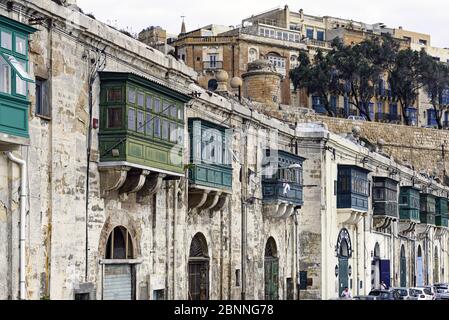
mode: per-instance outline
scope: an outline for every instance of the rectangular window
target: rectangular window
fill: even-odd
[[[313,39],[314,37],[314,29],[308,28],[306,30],[306,37],[310,39]]]
[[[23,55],[26,55],[27,51],[26,46],[26,39],[16,35],[15,46],[16,46],[15,49],[16,52]]]
[[[110,128],[121,128],[122,126],[122,107],[117,107],[113,108],[108,108],[107,113],[107,127]]]
[[[147,111],[151,111],[152,109],[152,98],[151,96],[147,96],[146,99],[146,109]]]
[[[1,31],[1,47],[6,49],[8,50],[12,50],[12,33],[5,31]]]
[[[137,102],[139,107],[144,107],[144,93],[138,92],[137,97]]]
[[[161,103],[160,99],[156,98],[154,100],[154,112],[156,113],[160,113],[161,111]]]
[[[155,117],[154,120],[154,136],[159,137],[161,137],[161,126],[160,119],[159,117]]]
[[[135,104],[136,102],[136,90],[132,88],[129,88],[128,91],[128,102],[132,104]]]
[[[281,31],[277,31],[277,39],[282,40],[282,32]]]
[[[11,94],[11,68],[4,58],[0,56],[0,92]]]
[[[41,116],[50,117],[51,117],[50,105],[48,99],[48,81],[43,79],[36,79],[36,114]]]
[[[153,121],[152,117],[154,117],[149,113],[147,113],[146,116],[146,121],[145,125],[146,129],[146,135],[152,136],[153,134]]]
[[[295,42],[300,42],[300,39],[299,35],[295,34],[294,39]]]
[[[284,32],[283,33],[283,39],[284,41],[288,41],[288,33]]]
[[[129,108],[128,111],[128,130],[132,130],[135,131],[136,129],[136,112],[134,108]]]
[[[141,133],[144,133],[145,128],[144,117],[144,112],[140,110],[138,110],[137,115],[137,131]]]
[[[169,123],[168,121],[163,119],[162,122],[162,139],[167,140],[169,140]]]
[[[264,28],[260,28],[259,30],[259,34],[260,36],[264,36]]]
[[[107,102],[122,102],[122,89],[120,88],[108,88],[107,91]]]
[[[324,31],[317,31],[317,40],[322,41],[326,40],[325,39],[325,36]]]

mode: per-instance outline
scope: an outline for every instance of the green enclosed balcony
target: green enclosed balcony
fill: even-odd
[[[399,204],[399,208],[400,220],[405,222],[409,222],[420,223],[420,194],[419,189],[409,186],[405,186],[400,188]]]
[[[435,223],[437,227],[448,228],[448,220],[449,216],[448,211],[448,198],[438,197],[436,199],[436,210]]]
[[[100,173],[101,194],[106,197],[110,192],[117,191],[121,194],[135,193],[137,202],[148,203],[160,188],[163,180],[176,180],[185,175],[183,159],[184,147],[184,104],[191,99],[186,95],[148,79],[129,73],[101,72],[99,149],[100,157],[99,169]]]
[[[394,218],[398,218],[398,182],[392,179],[384,177],[373,177],[373,212],[374,216],[386,216]]]
[[[434,195],[425,193],[421,193],[420,196],[420,223],[423,224],[431,225],[435,225],[436,202],[436,198]]]
[[[191,99],[188,96],[148,79],[129,73],[101,72],[100,117],[99,143],[100,147],[100,166],[126,166],[135,167],[153,172],[160,172],[170,176],[184,176],[183,156],[184,148],[184,104]]]
[[[338,168],[337,193],[337,209],[351,209],[364,212],[368,212],[369,183],[368,176],[369,170],[357,166],[345,165],[339,165]]]
[[[232,165],[231,148],[230,148],[232,133],[224,127],[218,124],[210,122],[200,118],[191,118],[188,122],[190,149],[189,180],[189,210],[199,213],[204,211],[213,212],[223,210],[227,204],[232,192]]]
[[[28,98],[28,83],[34,82],[33,78],[28,74],[28,68],[29,60],[28,49],[29,35],[38,30],[34,28],[3,16],[0,16],[0,150],[8,150],[19,145],[29,145],[29,139],[28,118],[30,102]]]
[[[231,155],[229,145],[230,141],[230,135],[227,135],[225,127],[221,126],[199,118],[191,118],[188,122],[189,135],[190,141],[190,152],[189,181],[192,186],[201,186],[216,189],[232,191],[232,170]]]

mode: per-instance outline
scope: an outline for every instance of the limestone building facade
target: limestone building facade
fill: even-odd
[[[326,299],[338,296],[343,285],[351,286],[354,293],[365,294],[381,280],[388,280],[391,285],[415,285],[448,281],[447,228],[447,186],[399,164],[377,147],[364,142],[356,128],[351,135],[340,136],[319,125],[297,123],[270,104],[268,98],[280,90],[273,85],[270,94],[252,93],[251,101],[235,93],[240,81],[222,71],[216,75],[218,92],[213,93],[202,88],[196,71],[170,55],[166,55],[81,13],[74,3],[34,0],[26,2],[0,0],[0,34],[3,83],[0,89],[0,266],[0,299],[13,299]],[[243,86],[260,81],[258,70],[273,81],[280,81],[278,72],[255,60],[243,80]],[[399,195],[411,189],[424,205],[419,210]],[[401,212],[407,206],[413,213]]]

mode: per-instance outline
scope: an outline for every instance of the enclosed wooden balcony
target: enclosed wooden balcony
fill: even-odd
[[[421,193],[420,196],[420,223],[426,225],[435,226],[436,201],[436,197],[434,195],[426,193]]]
[[[131,73],[101,72],[100,115],[99,145],[100,159],[99,167],[102,174],[102,180],[105,181],[106,191],[119,190],[123,192],[137,192],[143,188],[150,188],[149,185],[160,184],[160,178],[169,179],[178,179],[185,176],[183,159],[184,147],[184,104],[189,101],[190,97],[153,81]],[[145,183],[151,176],[154,181],[150,183]]]
[[[291,215],[295,208],[300,208],[303,204],[303,170],[302,166],[305,159],[294,154],[281,150],[265,150],[265,154],[262,183],[262,191],[264,208],[264,212],[267,216],[279,218],[285,218]]]
[[[225,127],[199,118],[191,118],[188,122],[190,149],[189,180],[189,210],[200,212],[206,210],[212,212],[222,210],[226,205],[232,192],[232,167],[230,143],[231,143],[231,132],[227,131]]]
[[[368,177],[369,170],[357,166],[347,165],[339,165],[338,168],[337,191],[337,209],[339,217],[339,221],[343,223],[353,224],[357,224],[364,215],[365,217],[368,211],[369,183]]]
[[[448,220],[449,216],[448,209],[448,198],[439,197],[437,198],[436,199],[436,210],[435,223],[437,227],[444,228],[448,228]]]

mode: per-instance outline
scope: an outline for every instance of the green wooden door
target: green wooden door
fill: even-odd
[[[402,248],[401,252],[400,261],[400,285],[401,287],[405,287],[407,286],[407,282],[406,265],[406,260],[405,253]]]
[[[348,271],[348,259],[344,257],[340,257],[342,258],[339,258],[339,295],[340,297],[342,293],[346,287],[350,287],[348,285],[349,280]]]
[[[267,257],[264,264],[265,278],[265,300],[278,300],[279,280],[279,262],[277,258],[271,257]]]

